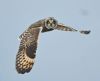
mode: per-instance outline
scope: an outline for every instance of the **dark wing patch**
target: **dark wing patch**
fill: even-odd
[[[37,44],[38,36],[41,30],[40,29],[42,28],[31,28],[30,30],[30,28],[22,34],[21,42],[20,43],[19,50],[16,57],[16,69],[18,73],[24,74],[26,72],[30,72],[30,70],[31,70],[34,63],[35,57],[37,46]]]
[[[33,53],[36,53],[37,47],[37,42],[33,41],[30,46],[27,46],[26,51],[27,56],[31,58],[35,58],[35,54]]]

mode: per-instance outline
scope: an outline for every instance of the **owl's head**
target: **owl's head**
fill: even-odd
[[[52,17],[47,17],[49,18],[45,19],[45,27],[49,29],[55,29],[57,27],[58,21]]]

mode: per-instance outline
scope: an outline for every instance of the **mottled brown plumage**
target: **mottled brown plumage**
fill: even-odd
[[[29,72],[31,70],[34,63],[36,54],[37,46],[37,42],[39,33],[41,30],[41,28],[33,28],[29,29],[22,34],[24,36],[22,36],[20,44],[18,53],[16,57],[16,68],[18,72],[19,73],[24,74],[25,72]]]
[[[31,71],[29,70],[31,70],[33,65],[35,61],[37,47],[38,41],[37,43],[40,32],[46,32],[54,30],[70,31],[74,32],[78,32],[79,31],[77,30],[68,26],[63,25],[58,23],[58,21],[52,17],[48,17],[48,18],[40,20],[36,22],[29,26],[29,27],[26,31],[21,34],[19,38],[20,38],[21,42],[20,40],[20,44],[18,52],[16,56],[16,69],[18,73],[23,74],[27,72],[27,73]],[[89,31],[82,31],[84,30],[80,31],[79,32],[83,34],[88,34],[91,32]]]

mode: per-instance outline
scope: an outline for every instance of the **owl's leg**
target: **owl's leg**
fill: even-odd
[[[88,30],[80,30],[80,31],[71,27],[66,26],[62,25],[57,25],[56,29],[59,30],[66,31],[79,32],[82,34],[88,34],[92,31]]]

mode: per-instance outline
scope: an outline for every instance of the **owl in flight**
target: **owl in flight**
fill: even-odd
[[[35,61],[37,47],[38,41],[37,43],[40,32],[41,33],[42,33],[55,30],[67,31],[76,32],[80,32],[82,34],[89,34],[90,32],[90,30],[83,30],[79,31],[71,27],[61,24],[60,25],[56,19],[52,17],[47,17],[49,18],[42,19],[36,22],[29,26],[29,28],[21,34],[19,38],[20,38],[20,44],[18,52],[16,56],[16,69],[18,73],[22,74],[30,72],[30,69],[31,71],[33,65]]]

